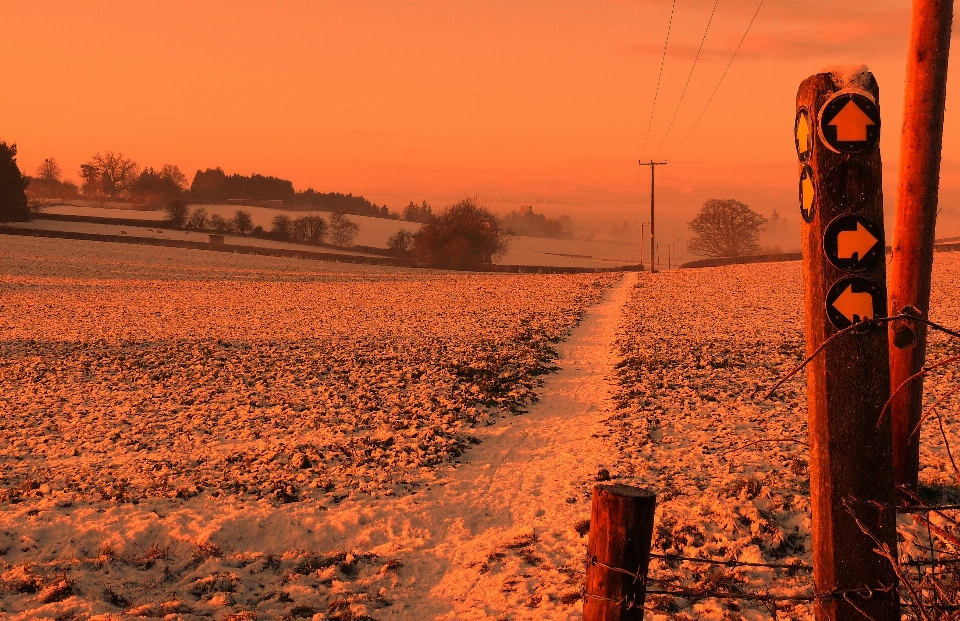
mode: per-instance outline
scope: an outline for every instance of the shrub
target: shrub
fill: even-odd
[[[465,199],[449,207],[432,221],[424,225],[414,237],[414,254],[418,263],[435,267],[461,269],[480,264],[490,264],[495,256],[501,255],[505,251],[507,234],[502,228],[497,217],[488,210],[471,199]]]

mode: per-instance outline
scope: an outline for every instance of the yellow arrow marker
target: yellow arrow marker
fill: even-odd
[[[812,208],[815,193],[813,183],[809,177],[803,178],[801,183],[802,191],[802,203],[804,211],[809,214]]]
[[[872,250],[879,240],[875,237],[857,221],[857,228],[853,231],[842,231],[838,233],[837,248],[837,255],[839,259],[851,259],[856,255],[861,261],[867,253]]]
[[[805,153],[808,151],[810,128],[809,129],[807,114],[801,114],[799,120],[797,128],[797,139],[800,153]]]
[[[864,142],[868,140],[867,127],[875,124],[865,112],[851,99],[844,107],[828,124],[836,127],[838,142]]]
[[[862,319],[873,319],[873,296],[869,293],[855,293],[852,289],[852,285],[849,285],[831,305],[853,324],[858,317]]]

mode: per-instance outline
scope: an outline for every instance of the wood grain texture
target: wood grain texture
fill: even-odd
[[[897,203],[890,270],[890,310],[895,314],[909,304],[928,316],[939,182],[948,61],[954,0],[914,0],[907,68]],[[895,475],[897,484],[916,490],[919,470],[919,434],[911,434],[919,423],[922,407],[922,382],[918,381],[894,396],[891,408],[893,420]],[[926,353],[926,326],[916,325],[916,344],[903,350],[890,346],[891,385],[894,389],[923,367]]]
[[[652,492],[620,484],[594,486],[588,547],[588,559],[596,559],[600,563],[645,577],[647,573],[653,529],[656,496]],[[630,576],[588,561],[586,577],[586,595],[584,599],[584,621],[642,621],[646,590],[645,583]]]

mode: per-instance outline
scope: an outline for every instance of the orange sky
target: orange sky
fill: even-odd
[[[270,174],[292,179],[298,188],[357,193],[396,209],[412,199],[441,205],[468,194],[501,211],[532,202],[548,213],[568,212],[581,220],[646,219],[648,172],[638,184],[638,166],[654,95],[671,0],[538,1],[174,2],[13,2],[2,5],[5,51],[0,61],[0,139],[18,143],[21,168],[30,173],[44,157],[56,157],[70,177],[95,151],[118,150],[146,167],[175,163],[191,177],[195,169],[218,166],[229,172]],[[792,140],[795,92],[800,80],[828,64],[867,63],[880,81],[888,212],[893,205],[909,7],[908,0],[767,0],[731,69],[693,134],[678,152],[757,7],[758,0],[720,0],[682,106],[676,107],[715,0],[678,0],[661,88],[644,157],[668,158],[671,164],[658,170],[662,225],[675,235],[706,198],[739,198],[767,216],[774,208],[796,220],[796,169]],[[960,234],[960,125],[948,98],[944,161],[942,233]],[[947,96],[957,95],[953,76]],[[676,110],[671,134],[663,136]]]

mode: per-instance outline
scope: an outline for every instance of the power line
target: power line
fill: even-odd
[[[667,130],[655,154],[658,154],[666,140],[671,130],[679,110],[692,77],[695,68],[704,45],[706,37],[715,14],[716,9],[720,0],[715,0],[711,13],[709,18],[699,47],[689,73],[679,101]]]
[[[648,127],[641,151],[641,158],[645,150],[649,137],[661,82],[667,48],[672,27],[672,22],[675,10],[676,0],[673,0],[668,26],[665,43],[662,56],[660,70],[654,98],[648,123]]]
[[[741,40],[733,54],[725,70],[721,76],[714,90],[691,129],[671,155],[671,159],[679,151],[696,128],[717,92],[724,78],[727,74],[755,20],[763,4],[764,0],[760,0],[758,7],[750,21]]]

